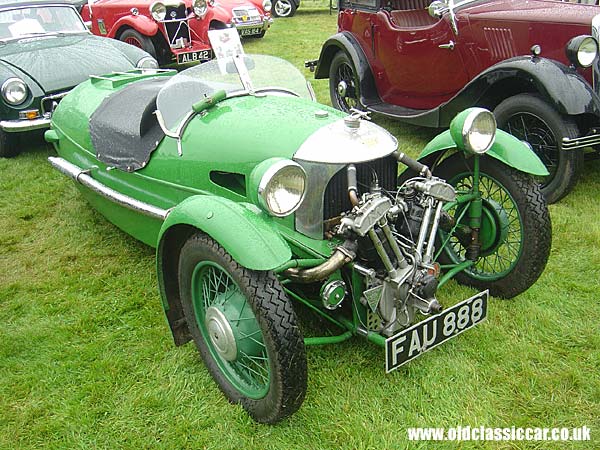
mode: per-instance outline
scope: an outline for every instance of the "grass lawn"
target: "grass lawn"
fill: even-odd
[[[491,298],[488,321],[389,375],[385,375],[383,350],[357,337],[337,346],[308,347],[309,384],[305,404],[294,416],[275,426],[256,425],[239,406],[229,405],[208,374],[192,344],[175,348],[159,302],[153,250],[125,235],[88,206],[69,180],[52,169],[45,159],[54,152],[40,141],[30,140],[16,159],[0,159],[0,449],[25,448],[122,448],[307,449],[330,448],[428,448],[427,443],[408,443],[406,427],[488,426],[493,427],[591,427],[592,442],[580,448],[600,448],[600,161],[587,163],[585,175],[572,194],[551,209],[554,233],[551,257],[543,276],[530,290],[510,302]],[[303,69],[304,60],[318,58],[321,43],[336,30],[336,18],[325,11],[311,11],[307,2],[292,19],[277,19],[264,39],[247,41],[245,51],[282,56]],[[399,138],[402,148],[415,154],[436,131],[375,119]],[[472,295],[475,291],[451,283],[441,291],[441,298],[451,304]],[[328,80],[313,82],[320,102],[329,103]],[[308,334],[317,332],[318,323],[308,314],[301,314]],[[514,441],[488,447],[525,448],[528,443]],[[482,448],[485,444],[464,442],[461,448]],[[530,448],[548,448],[544,443],[529,443]],[[552,446],[570,448],[570,442]]]

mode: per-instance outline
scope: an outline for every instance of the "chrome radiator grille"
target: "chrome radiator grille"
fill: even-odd
[[[163,21],[166,33],[168,37],[170,46],[172,48],[181,48],[189,44],[191,40],[190,32],[187,19],[187,11],[184,3],[180,3],[179,5],[170,5],[166,7],[166,15]]]

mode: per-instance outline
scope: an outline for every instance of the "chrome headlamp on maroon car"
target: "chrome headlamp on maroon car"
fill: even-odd
[[[583,68],[589,68],[597,60],[598,54],[598,42],[592,36],[584,35],[580,35],[571,39],[567,45],[566,50],[567,57],[575,66]]]

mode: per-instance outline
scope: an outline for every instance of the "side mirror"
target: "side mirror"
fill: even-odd
[[[445,12],[449,10],[448,6],[444,2],[439,0],[435,0],[429,5],[427,9],[430,16],[434,18],[441,18]]]

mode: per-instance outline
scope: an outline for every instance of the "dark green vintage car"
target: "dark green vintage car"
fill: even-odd
[[[140,71],[92,78],[75,88],[57,107],[45,139],[54,144],[59,156],[50,158],[51,165],[72,179],[91,204],[122,230],[156,248],[157,273],[164,310],[177,346],[193,339],[210,373],[230,401],[241,404],[256,421],[273,423],[295,412],[303,402],[307,386],[306,345],[334,344],[358,335],[386,349],[386,371],[390,371],[486,319],[489,295],[511,298],[528,289],[542,273],[550,251],[551,227],[546,203],[533,176],[547,173],[542,163],[526,145],[496,128],[492,113],[476,107],[456,116],[450,130],[436,137],[424,148],[419,162],[398,151],[397,139],[359,112],[349,115],[314,102],[307,82],[292,65],[274,57],[254,55],[212,61],[178,73],[162,72],[151,75]],[[341,329],[340,333],[303,338],[293,305],[306,307]],[[443,310],[439,289],[451,278],[476,288],[471,297]],[[398,177],[398,167],[409,168]]]
[[[14,156],[18,152],[17,133],[49,127],[52,111],[67,92],[90,76],[141,68],[158,68],[156,61],[144,51],[120,42],[96,37],[89,32],[74,7],[61,2],[28,1],[0,3],[0,157]]]

